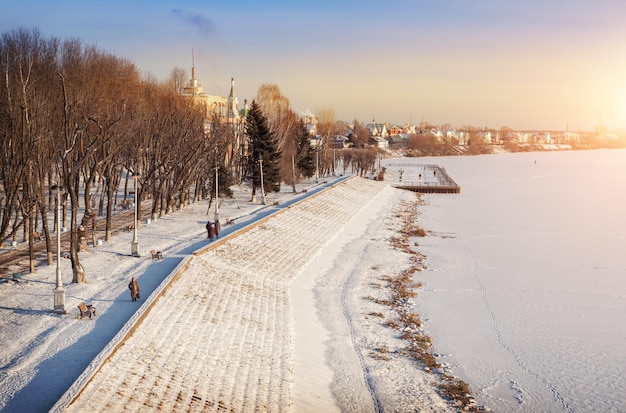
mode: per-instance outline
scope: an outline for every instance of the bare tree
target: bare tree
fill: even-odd
[[[26,168],[23,156],[22,141],[25,134],[24,111],[20,97],[19,78],[20,68],[25,56],[20,45],[22,37],[27,37],[26,42],[28,43],[29,34],[21,30],[3,34],[0,46],[0,66],[2,70],[2,92],[0,96],[1,113],[0,134],[2,148],[0,170],[4,193],[2,199],[2,221],[0,229],[0,233],[2,244],[10,237],[16,240],[17,231],[24,223],[23,217],[20,213],[22,202],[21,193],[23,189],[23,179]]]
[[[289,100],[281,94],[278,86],[274,84],[264,84],[260,86],[255,99],[266,119],[270,131],[276,140],[278,148],[282,155],[280,162],[281,179],[289,183],[293,179],[292,175],[292,160],[296,155],[297,146],[293,144],[298,135],[298,125],[299,119],[296,113],[291,110]]]
[[[362,148],[366,146],[371,136],[370,130],[363,124],[356,119],[353,122],[353,130],[351,138],[353,145],[358,148]]]
[[[128,63],[108,54],[100,52],[93,47],[84,47],[78,39],[63,42],[61,68],[59,74],[63,99],[63,126],[58,149],[62,167],[62,176],[69,195],[71,212],[70,258],[72,265],[74,283],[86,282],[85,272],[79,260],[79,238],[84,237],[85,226],[89,221],[94,222],[94,214],[90,196],[90,186],[102,162],[96,158],[98,153],[102,154],[101,149],[117,137],[112,129],[120,120],[120,115],[123,111],[124,103],[113,99],[116,94],[115,82],[124,75],[124,68],[128,68]],[[78,198],[81,182],[81,173],[85,180],[85,215],[80,225],[78,222]]]
[[[316,114],[317,122],[317,128],[319,139],[317,146],[315,147],[316,151],[316,162],[318,165],[319,171],[329,171],[332,158],[329,158],[326,150],[329,146],[329,141],[332,136],[337,134],[337,123],[334,110],[326,107]]]
[[[50,152],[53,126],[54,120],[48,116],[51,112],[50,103],[54,103],[54,94],[51,90],[53,83],[50,73],[54,73],[58,41],[53,39],[46,42],[37,30],[18,29],[2,35],[0,66],[4,75],[3,90],[0,101],[3,124],[9,127],[1,130],[3,153],[11,158],[2,159],[2,181],[5,192],[3,213],[1,229],[2,241],[6,240],[6,235],[13,212],[17,206],[12,232],[13,238],[17,228],[22,227],[24,231],[24,239],[28,241],[29,251],[30,273],[35,272],[34,249],[34,231],[37,231],[38,213],[41,214],[43,231],[47,240],[49,264],[52,261],[46,215],[47,205],[45,194],[46,178],[49,174],[54,159]]]
[[[171,70],[167,83],[177,95],[181,95],[185,86],[187,78],[187,74],[184,68],[176,67]]]
[[[191,182],[195,182],[195,177],[201,160],[206,154],[206,141],[203,134],[204,114],[203,107],[195,104],[190,100],[178,95],[166,85],[155,83],[144,84],[141,112],[136,117],[133,129],[137,137],[136,144],[128,148],[125,161],[125,168],[132,173],[138,174],[139,188],[137,192],[138,208],[140,212],[142,201],[148,196],[152,197],[151,217],[155,219],[176,209],[183,205]]]

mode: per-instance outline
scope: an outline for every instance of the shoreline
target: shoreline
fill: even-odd
[[[384,325],[376,313],[381,312],[381,306],[369,299],[373,291],[383,299],[389,295],[383,284],[387,273],[394,274],[408,263],[406,254],[392,249],[389,242],[399,227],[398,211],[386,208],[408,196],[413,200],[414,194],[392,188],[382,183],[357,178],[355,182],[346,184],[299,207],[287,207],[289,212],[262,224],[227,242],[220,242],[206,259],[194,259],[187,272],[164,294],[118,350],[121,358],[114,356],[107,360],[104,370],[113,368],[116,374],[104,373],[104,383],[94,378],[79,398],[97,404],[89,386],[96,386],[100,399],[109,388],[118,398],[125,388],[134,390],[123,405],[138,408],[142,386],[156,386],[153,393],[172,400],[164,386],[168,383],[184,392],[187,385],[177,380],[148,379],[150,370],[175,374],[187,362],[190,375],[206,395],[183,397],[183,402],[192,403],[199,397],[208,405],[219,402],[234,406],[264,405],[273,411],[290,410],[292,405],[310,411],[322,408],[345,410],[350,406],[379,405],[392,410],[401,406],[418,406],[425,411],[449,412],[450,405],[434,392],[435,376],[411,365],[399,349],[397,334]],[[141,270],[142,294],[172,271],[170,261],[175,256],[183,257],[206,243],[204,225],[190,214],[197,206],[144,227],[140,236],[143,245],[151,244],[163,251],[164,259],[157,262],[124,258],[125,253],[101,254],[108,249],[126,251],[126,234],[89,254],[91,260],[106,256],[120,263],[141,265],[125,275]],[[132,311],[124,284],[110,289],[112,264],[106,264],[99,275],[90,273],[91,284],[70,286],[73,296],[97,295],[98,316],[92,323],[60,316],[52,320],[64,320],[64,329],[56,334],[66,334],[76,327],[82,329],[73,346],[93,340],[122,311]],[[286,394],[276,400],[270,391],[266,402],[236,395],[245,390],[236,384],[247,377],[261,390],[275,388],[268,383],[281,383],[280,390]],[[169,233],[166,240],[161,233],[169,225],[180,226],[186,219],[199,239],[173,249],[153,243],[158,238],[170,243],[191,234],[183,227]],[[194,361],[179,362],[177,370],[158,366],[157,358],[170,357],[185,348],[192,350]],[[232,256],[263,257],[270,248],[278,264],[264,258],[260,262],[233,266]],[[6,406],[28,405],[37,410],[26,397],[32,384],[26,384]],[[130,359],[140,367],[141,375],[119,376],[126,369],[124,352],[132,349]],[[41,357],[62,363],[65,347],[50,347]],[[313,225],[308,233],[323,232],[326,236],[302,237],[303,224],[310,219]],[[323,205],[337,205],[330,210],[337,214],[322,232],[318,226],[330,218]],[[309,331],[315,342],[298,333],[298,327],[316,326]],[[300,321],[299,316],[325,317],[323,321]],[[188,307],[197,309],[176,315],[172,309]],[[301,281],[305,281],[306,296],[293,290],[302,286]],[[153,342],[146,335],[152,328],[158,335]],[[39,287],[29,278],[23,288]],[[250,314],[239,320],[241,309],[249,309]],[[309,309],[301,314],[295,303],[304,305]],[[114,410],[112,403],[94,409]],[[30,320],[24,319],[24,326],[34,331]],[[140,377],[148,381],[142,385],[133,382]],[[166,332],[170,330],[177,333],[168,340]],[[268,358],[273,362],[265,367],[261,361]],[[207,330],[197,327],[209,320]],[[53,280],[53,270],[47,275],[38,275]],[[177,338],[187,338],[186,344],[176,342]],[[267,313],[265,308],[274,308],[278,313]],[[319,276],[304,279],[311,271]],[[361,189],[343,189],[357,184]],[[390,369],[403,374],[389,375]],[[318,260],[326,264],[322,272]],[[127,276],[112,276],[121,281]],[[81,409],[81,401],[72,407]],[[148,398],[145,406],[154,405]]]

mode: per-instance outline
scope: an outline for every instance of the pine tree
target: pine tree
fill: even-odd
[[[270,191],[279,192],[281,185],[279,164],[281,155],[276,140],[269,129],[266,117],[263,114],[258,104],[254,100],[246,117],[246,125],[245,129],[249,142],[248,169],[252,178],[253,188],[253,196],[256,192],[256,188],[261,185],[261,173],[259,160],[262,160],[263,186],[265,191]]]
[[[298,130],[299,140],[296,155],[296,164],[302,176],[309,178],[313,176],[315,172],[315,166],[313,158],[313,150],[311,146],[311,136],[303,121],[301,121]]]

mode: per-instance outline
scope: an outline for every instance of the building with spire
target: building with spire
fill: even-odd
[[[234,78],[231,78],[231,85],[228,98],[220,96],[206,94],[203,87],[198,81],[196,77],[195,60],[194,54],[192,49],[192,61],[191,78],[187,83],[182,90],[181,95],[185,97],[189,97],[195,103],[204,106],[205,115],[204,124],[205,134],[211,134],[214,129],[213,124],[216,120],[222,125],[229,126],[232,131],[232,136],[225,155],[224,164],[228,165],[237,160],[245,157],[247,150],[247,141],[244,137],[244,125],[246,114],[249,109],[246,100],[243,109],[239,110],[239,103],[235,91],[235,83]]]
[[[191,78],[183,88],[181,95],[189,97],[196,103],[203,105],[205,108],[205,118],[208,123],[212,122],[216,114],[219,119],[229,123],[240,123],[240,113],[238,107],[238,100],[235,93],[234,82],[234,78],[231,78],[231,85],[229,97],[227,98],[221,96],[205,94],[204,88],[198,81],[196,77],[195,58],[193,50],[192,53],[192,59]]]
[[[226,116],[229,121],[234,121],[239,118],[238,100],[235,93],[234,78],[231,78],[231,86],[229,96],[227,102],[227,109]]]

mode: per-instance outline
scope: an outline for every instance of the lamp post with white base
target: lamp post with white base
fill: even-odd
[[[217,164],[215,167],[215,202],[214,219],[215,223],[219,222],[220,218],[219,209],[219,204],[218,189],[219,185],[218,184],[219,166]]]
[[[63,186],[55,185],[51,189],[55,192],[56,198],[56,229],[55,227],[56,235],[57,258],[56,269],[56,286],[53,290],[54,296],[54,307],[53,312],[59,314],[66,314],[65,305],[65,291],[63,288],[62,277],[60,265],[61,253],[60,251],[61,247],[61,208],[60,204],[61,194],[64,190]]]
[[[266,201],[264,188],[263,177],[263,166],[262,168],[263,160],[261,159],[259,159],[260,171],[261,188],[262,196],[262,204],[265,205],[266,205]]]
[[[135,174],[133,175],[134,183],[134,211],[133,234],[133,239],[131,243],[131,255],[135,257],[139,257],[138,246],[138,239],[137,228],[138,216],[137,193],[137,182],[139,175]]]

